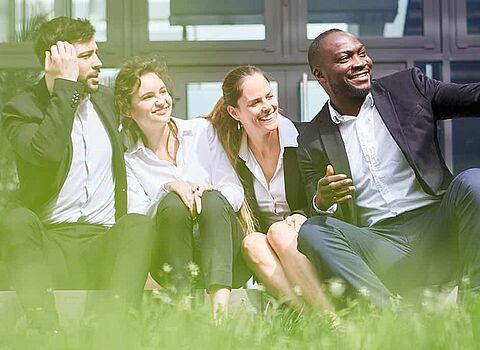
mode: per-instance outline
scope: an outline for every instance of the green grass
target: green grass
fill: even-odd
[[[0,349],[7,349],[350,349],[475,349],[479,348],[480,316],[480,301],[473,298],[448,309],[436,307],[431,300],[418,307],[406,307],[397,303],[386,309],[376,309],[361,300],[352,301],[348,308],[342,311],[343,328],[339,330],[332,330],[327,318],[318,313],[294,313],[272,301],[268,303],[266,310],[256,313],[240,309],[231,310],[228,318],[220,325],[214,325],[207,306],[197,306],[187,309],[179,302],[170,302],[166,299],[153,296],[145,300],[142,316],[134,320],[128,318],[122,322],[119,316],[107,318],[95,327],[87,327],[73,330],[55,337],[28,334],[24,331],[7,334],[0,332]]]

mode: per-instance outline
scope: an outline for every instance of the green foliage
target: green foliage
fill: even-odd
[[[231,311],[228,318],[218,326],[213,322],[208,307],[204,305],[190,307],[182,298],[173,301],[158,297],[154,293],[145,298],[141,316],[123,318],[118,316],[105,317],[103,323],[88,324],[67,333],[54,336],[48,335],[31,335],[24,331],[9,334],[0,328],[0,349],[176,349],[326,349],[371,350],[380,349],[478,349],[480,306],[479,297],[468,298],[468,302],[445,308],[438,304],[436,308],[425,304],[415,307],[393,304],[391,308],[375,309],[361,300],[355,300],[342,314],[342,328],[332,329],[328,318],[319,313],[307,312],[300,314],[291,311],[271,300],[263,311],[255,311],[239,308]]]

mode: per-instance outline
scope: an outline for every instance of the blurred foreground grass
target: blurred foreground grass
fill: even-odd
[[[165,298],[160,293],[146,296],[142,316],[122,318],[118,315],[102,318],[102,322],[94,322],[78,329],[55,335],[31,335],[25,329],[10,334],[0,329],[0,349],[7,349],[350,349],[479,349],[480,336],[480,299],[467,297],[455,307],[443,308],[430,293],[425,293],[423,302],[417,307],[407,307],[394,302],[391,307],[383,309],[373,308],[360,299],[350,303],[349,307],[341,312],[343,328],[339,330],[332,330],[327,317],[317,313],[295,313],[270,300],[264,311],[255,311],[239,308],[231,311],[227,319],[220,325],[213,324],[208,308],[204,305],[186,308],[185,303]]]

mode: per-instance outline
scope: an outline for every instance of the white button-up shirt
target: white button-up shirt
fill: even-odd
[[[65,181],[57,197],[49,204],[40,216],[45,223],[65,223],[84,222],[112,226],[115,221],[115,212],[114,183],[112,167],[112,148],[109,136],[94,107],[88,95],[78,106],[74,120],[71,134],[72,150],[72,158],[70,168]]]
[[[258,162],[249,147],[246,132],[243,135],[239,152],[239,157],[244,160],[247,167],[253,175],[253,185],[255,194],[259,209],[261,211],[269,225],[273,223],[284,219],[291,211],[287,202],[285,189],[284,166],[284,151],[286,147],[298,147],[297,139],[298,131],[292,122],[284,116],[278,115],[278,127],[280,146],[280,154],[274,174],[269,183],[267,183],[265,176]]]
[[[154,214],[157,204],[167,192],[164,188],[164,184],[177,180],[212,186],[220,192],[227,200],[235,211],[239,210],[243,202],[244,194],[243,189],[217,137],[213,126],[206,120],[202,118],[191,120],[184,120],[176,118],[172,118],[178,129],[179,146],[176,156],[176,166],[168,161],[159,159],[154,152],[147,148],[140,139],[136,145],[128,150],[125,154],[125,158],[127,170],[128,192],[128,213]]]
[[[328,101],[332,121],[338,125],[345,147],[352,176],[353,184],[356,188],[356,204],[359,211],[360,221],[363,226],[370,226],[383,219],[397,216],[402,213],[409,211],[434,203],[438,199],[424,192],[417,180],[413,171],[399,147],[387,129],[375,105],[370,92],[365,99],[357,116],[340,115]]]

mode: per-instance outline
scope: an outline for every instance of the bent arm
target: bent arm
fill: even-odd
[[[40,102],[32,94],[24,93],[16,97],[5,106],[3,113],[2,123],[6,134],[14,150],[23,160],[40,167],[48,167],[52,163],[57,163],[62,160],[71,141],[71,133],[76,110],[83,87],[81,83],[56,78],[53,91],[45,111],[41,109]]]

